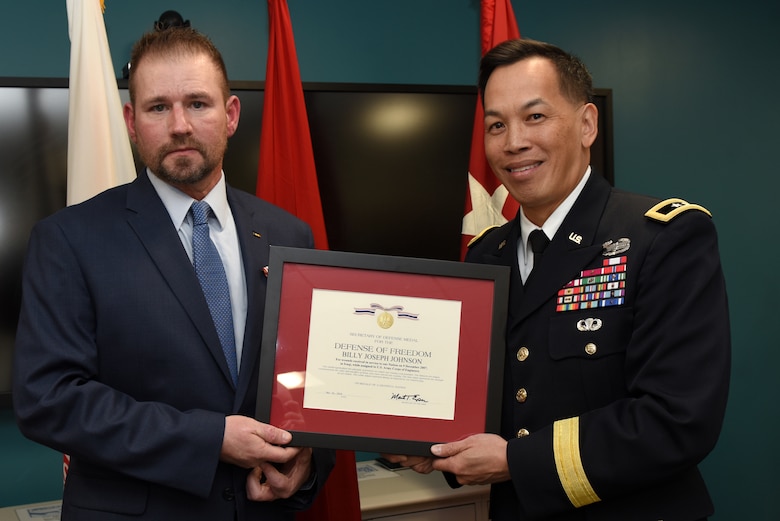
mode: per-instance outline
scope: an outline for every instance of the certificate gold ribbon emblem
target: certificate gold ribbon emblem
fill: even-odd
[[[395,305],[397,306],[385,307],[376,303],[372,303],[370,307],[366,308],[354,308],[354,313],[361,315],[375,315],[378,326],[383,329],[388,329],[392,327],[396,318],[403,319],[418,320],[418,314],[405,312],[403,306]]]

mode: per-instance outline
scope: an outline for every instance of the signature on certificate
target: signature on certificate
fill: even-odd
[[[408,394],[392,393],[390,400],[404,401],[419,402],[426,403],[429,402],[419,394]]]

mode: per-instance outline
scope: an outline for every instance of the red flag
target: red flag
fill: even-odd
[[[268,0],[269,12],[269,41],[260,146],[260,154],[256,195],[281,207],[305,221],[312,227],[316,248],[328,249],[327,238],[317,179],[308,121],[289,11],[285,0]]]
[[[511,197],[492,172],[486,160],[484,146],[484,115],[481,99],[478,99],[475,113],[469,167],[468,190],[463,221],[462,236],[461,258],[465,257],[468,242],[486,228],[490,226],[503,224],[514,217],[519,207],[518,203]],[[481,51],[482,55],[501,42],[520,37],[518,26],[509,0],[481,0]]]
[[[285,209],[307,222],[312,228],[317,249],[327,249],[328,245],[317,179],[308,121],[290,17],[286,0],[268,0],[269,12],[269,42],[260,147],[260,158],[256,193],[260,197]],[[361,513],[354,451],[337,451],[336,464],[322,490],[310,509],[297,514],[297,521],[360,521]]]
[[[354,451],[337,450],[336,455],[336,464],[329,477],[323,489],[319,494],[311,508],[296,515],[296,521],[361,521],[360,503],[355,456]]]

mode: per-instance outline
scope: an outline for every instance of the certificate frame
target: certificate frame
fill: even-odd
[[[267,274],[267,290],[258,378],[256,419],[287,430],[293,435],[290,445],[374,452],[429,456],[432,444],[451,442],[480,432],[499,433],[505,342],[506,315],[509,291],[509,267],[416,258],[271,246]],[[375,339],[358,341],[349,337],[374,335],[352,330],[345,317],[344,330],[337,324],[334,334],[344,336],[345,342],[328,342],[330,336],[319,334],[324,315],[331,314],[330,300],[324,300],[328,308],[316,307],[314,297],[355,299],[354,315],[383,314],[384,306],[360,307],[372,300],[423,303],[423,309],[435,312],[419,316],[395,310],[395,326],[379,325]],[[438,339],[434,349],[407,349],[418,336],[388,332],[382,328],[409,327],[407,318],[422,322],[440,309],[457,309],[459,324],[457,331],[441,326],[427,331],[427,338],[440,338],[432,333],[441,331],[449,348],[437,353]],[[421,357],[384,357],[384,362],[353,361],[339,357],[354,356],[342,346],[389,353],[372,341],[396,344],[395,353],[417,354]],[[354,408],[359,399],[338,389],[352,385],[388,387],[377,391],[382,399]],[[443,407],[435,406],[410,391],[415,384],[427,389],[439,381],[452,390],[444,393]],[[334,375],[336,385],[324,386],[316,375]],[[319,394],[328,406],[306,405]],[[323,357],[334,360],[321,364],[308,361]],[[398,405],[406,410],[388,412],[384,408]],[[456,366],[452,369],[443,369],[441,378],[434,368]],[[402,367],[398,359],[411,364]],[[395,399],[391,406],[383,399]]]

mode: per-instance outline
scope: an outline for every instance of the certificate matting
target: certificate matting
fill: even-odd
[[[429,455],[429,447],[434,443],[453,441],[474,433],[498,431],[509,270],[503,267],[442,261],[271,246],[267,298],[259,377],[257,419],[291,431],[294,445],[379,452]]]

